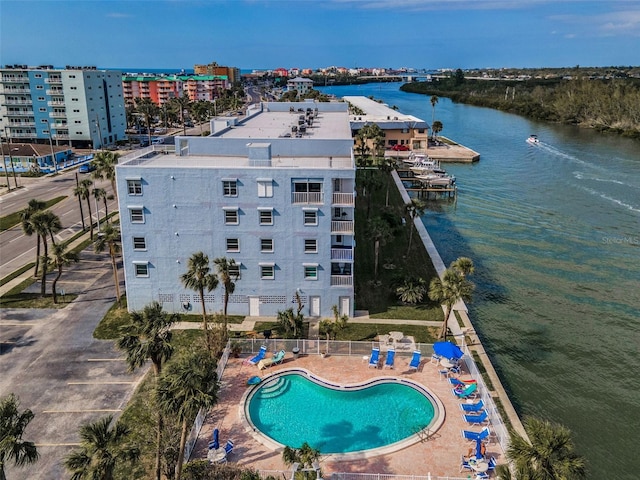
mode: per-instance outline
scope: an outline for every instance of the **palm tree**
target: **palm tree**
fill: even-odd
[[[94,234],[91,208],[90,199],[90,189],[93,185],[93,182],[89,179],[85,179],[80,181],[77,187],[74,188],[74,195],[78,196],[82,199],[86,200],[88,208],[89,215],[90,233],[90,238],[93,242]]]
[[[147,98],[137,98],[135,101],[135,108],[136,112],[142,115],[145,121],[146,129],[147,127],[148,139],[149,145],[151,145],[151,125],[159,112],[159,108],[151,99]]]
[[[298,463],[300,468],[305,469],[309,469],[317,467],[320,454],[319,450],[313,448],[306,442],[304,442],[299,449],[293,448],[286,446],[283,451],[282,456],[283,463],[288,466]],[[308,474],[313,476],[313,478],[321,478],[319,472],[304,472],[304,477],[308,479]]]
[[[104,219],[106,224],[106,200],[107,194],[105,189],[101,188],[94,188],[92,191],[93,196],[97,204],[98,201],[103,200],[104,200],[105,206],[105,217]],[[97,221],[98,225],[100,224],[99,211],[99,210],[96,211],[97,217]],[[97,210],[97,205],[96,207]]]
[[[378,169],[382,171],[386,174],[386,187],[385,206],[389,206],[389,195],[391,176],[391,172],[395,170],[396,164],[392,158],[388,157],[383,157],[378,163]]]
[[[47,203],[32,198],[28,203],[28,207],[20,212],[20,216],[22,224],[22,228],[25,235],[30,236],[35,232],[31,218],[33,214],[44,209]],[[37,245],[36,258],[34,272],[34,277],[37,277],[39,267],[40,255],[40,236],[36,234],[37,240]]]
[[[468,280],[457,270],[453,268],[446,269],[441,278],[436,277],[431,280],[428,294],[429,298],[445,306],[445,314],[442,328],[439,337],[446,340],[448,323],[448,319],[454,304],[460,300],[467,302],[471,301],[472,295],[475,285]]]
[[[543,420],[529,417],[524,420],[524,426],[530,441],[529,441],[513,431],[507,451],[507,457],[514,463],[515,471],[515,480],[580,480],[586,478],[586,463],[583,457],[575,453],[571,433],[566,427]],[[500,478],[506,479],[511,477],[502,468]]]
[[[175,107],[179,112],[180,119],[183,127],[183,134],[186,135],[186,124],[185,113],[189,113],[191,106],[191,100],[187,94],[183,94],[181,97],[171,99],[171,101]]]
[[[133,464],[139,459],[140,453],[138,448],[125,443],[126,439],[130,432],[129,428],[118,422],[112,427],[113,416],[109,415],[92,423],[85,424],[80,427],[81,446],[66,457],[64,461],[65,467],[72,473],[71,480],[113,480],[116,466],[125,462]]]
[[[53,260],[58,272],[52,283],[52,295],[54,304],[57,304],[57,296],[56,285],[62,274],[63,270],[63,266],[68,266],[72,263],[76,263],[79,261],[79,257],[77,253],[72,251],[67,250],[68,245],[63,243],[64,244],[53,244]]]
[[[407,255],[409,255],[411,248],[412,243],[412,239],[414,228],[415,218],[423,215],[426,209],[426,204],[421,200],[413,198],[405,205],[405,212],[409,214],[410,220],[410,233],[407,252]]]
[[[121,308],[120,291],[117,266],[117,255],[120,251],[120,247],[119,243],[121,239],[120,232],[117,228],[110,224],[104,224],[94,244],[94,251],[99,254],[108,248],[111,259],[116,295],[116,300],[119,308]]]
[[[450,268],[458,271],[458,273],[464,277],[471,275],[475,272],[475,268],[473,262],[470,258],[466,257],[459,257],[454,261],[450,264]]]
[[[4,468],[8,461],[12,461],[16,466],[20,467],[35,463],[39,457],[36,446],[33,442],[23,440],[22,437],[26,428],[34,417],[33,411],[27,409],[23,411],[19,411],[19,399],[12,393],[0,399],[0,480],[6,480]]]
[[[378,271],[379,255],[380,246],[383,246],[393,235],[392,229],[387,221],[380,217],[374,217],[368,221],[367,227],[367,231],[374,243],[374,278],[377,278]]]
[[[432,124],[432,133],[435,141],[437,138],[438,133],[442,131],[443,130],[443,126],[442,122],[438,121],[434,121]]]
[[[210,334],[207,322],[206,310],[204,296],[205,289],[209,292],[217,288],[219,281],[215,273],[210,273],[209,260],[208,256],[201,252],[197,252],[192,254],[188,261],[188,269],[186,273],[181,276],[182,284],[187,288],[197,291],[200,297],[203,319],[203,328],[205,332],[205,339],[208,351],[211,351],[211,343]]]
[[[277,320],[278,328],[282,330],[286,336],[290,335],[294,338],[299,338],[303,325],[303,316],[300,312],[300,310],[295,314],[292,307],[285,310],[277,312]]]
[[[224,322],[224,329],[226,332],[227,326],[227,309],[230,295],[234,293],[235,289],[235,283],[238,279],[237,270],[237,265],[234,259],[228,259],[225,257],[219,257],[213,260],[213,262],[217,268],[217,273],[225,291],[224,294],[224,306],[223,310]]]
[[[115,167],[118,163],[120,155],[118,153],[110,151],[100,151],[95,156],[93,163],[96,168],[93,173],[93,178],[97,179],[108,180],[111,184],[113,193],[117,198],[116,180]]]
[[[159,380],[156,395],[159,407],[164,413],[176,415],[181,424],[181,433],[178,459],[175,474],[175,480],[180,480],[189,425],[200,409],[209,408],[217,402],[219,386],[216,370],[217,362],[207,352],[197,351],[191,351],[178,362],[170,364],[163,375]]]
[[[402,302],[414,305],[422,301],[427,290],[425,280],[421,278],[409,278],[400,286],[396,288],[396,293]]]
[[[200,131],[202,136],[203,130],[203,122],[211,115],[213,107],[213,103],[201,100],[194,103],[191,109],[191,113],[195,121],[200,124]]]
[[[168,314],[164,312],[160,303],[155,301],[143,308],[142,312],[133,311],[130,315],[130,323],[122,328],[124,333],[117,342],[118,348],[126,352],[126,361],[130,372],[143,366],[147,360],[151,360],[153,366],[156,382],[162,370],[162,366],[171,358],[174,350],[171,343],[172,335],[170,328],[179,319],[177,314]],[[159,411],[156,437],[157,445],[155,466],[156,480],[160,480],[161,470],[162,434],[164,428],[163,415]]]
[[[43,298],[46,294],[46,278],[49,260],[48,253],[48,245],[47,236],[49,236],[53,245],[55,245],[55,237],[52,235],[62,229],[61,222],[58,216],[50,211],[46,210],[34,213],[31,218],[34,231],[39,235],[42,240],[43,246],[43,255],[41,258],[41,295]]]
[[[430,101],[432,108],[432,125],[434,124],[435,120],[435,107],[439,100],[439,99],[436,95],[432,95],[430,99]]]

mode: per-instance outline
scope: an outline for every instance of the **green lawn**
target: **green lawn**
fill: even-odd
[[[20,219],[21,212],[16,212],[14,213],[0,217],[0,231],[4,231],[9,229],[21,222],[21,217]],[[45,210],[68,197],[64,196],[60,196],[53,199],[49,200],[45,202]]]

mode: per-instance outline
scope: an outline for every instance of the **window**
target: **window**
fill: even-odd
[[[134,196],[142,195],[142,183],[141,179],[128,179],[127,181],[128,193],[130,196]]]
[[[146,250],[146,242],[145,237],[133,237],[133,246],[134,250]]]
[[[259,210],[259,224],[262,225],[273,225],[273,213],[271,209],[267,210]]]
[[[317,215],[317,211],[313,210],[305,210],[304,213],[304,225],[318,225]]]
[[[240,269],[241,263],[237,263],[233,265],[229,265],[228,271],[230,276],[235,280],[233,281],[240,279]]]
[[[316,265],[305,265],[304,268],[304,276],[305,280],[317,280],[318,276],[318,266]]]
[[[304,252],[307,253],[317,253],[317,239],[305,239],[304,242]]]
[[[274,274],[274,265],[272,264],[267,264],[269,265],[262,264],[261,266],[260,264],[261,279],[274,279],[275,275]]]
[[[130,221],[133,223],[144,223],[145,219],[144,214],[144,209],[142,208],[130,208]]]
[[[273,197],[273,179],[257,179],[258,187],[258,197]]]
[[[238,193],[237,192],[237,180],[223,180],[223,195],[225,196],[236,197]]]
[[[265,253],[269,253],[273,252],[274,248],[273,239],[267,239],[263,238],[262,240],[261,238],[261,252]]]
[[[239,252],[240,250],[239,243],[239,239],[237,238],[229,238],[227,239],[226,240],[226,250],[229,252]]]
[[[238,209],[233,209],[231,210],[225,210],[225,224],[230,225],[238,225],[239,223]]]
[[[134,264],[135,270],[135,276],[138,277],[147,277],[149,276],[148,265],[147,263],[136,263]]]

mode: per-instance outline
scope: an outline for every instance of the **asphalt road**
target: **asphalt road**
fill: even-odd
[[[44,201],[52,199],[63,195],[68,197],[49,209],[60,217],[63,228],[59,233],[55,235],[56,241],[62,241],[71,237],[81,230],[82,226],[79,209],[78,200],[73,194],[73,190],[76,186],[75,174],[76,168],[71,171],[64,171],[56,176],[49,176],[38,178],[20,178],[17,183],[23,187],[0,196],[0,215],[4,216],[24,209],[32,198]],[[36,250],[36,236],[28,237],[23,233],[21,225],[19,224],[10,229],[0,233],[0,279],[27,264],[35,260]],[[98,180],[94,185],[106,189],[108,193],[113,193],[110,182]],[[83,201],[83,212],[85,219],[85,224],[89,226],[89,216],[86,201]],[[106,204],[109,212],[117,210],[117,201],[113,199]],[[96,221],[96,202],[91,197],[91,206],[94,222]],[[98,202],[98,211],[101,219],[104,215],[104,202]],[[78,174],[79,179],[90,178],[89,174]]]
[[[82,252],[80,263],[73,266],[61,277],[62,287],[68,292],[81,293],[76,300],[60,310],[0,309],[0,397],[13,392],[19,397],[22,409],[30,408],[36,416],[27,428],[23,439],[36,442],[40,458],[36,464],[22,468],[8,467],[6,477],[15,480],[43,480],[70,478],[61,463],[64,458],[79,442],[78,431],[81,424],[91,422],[110,414],[118,417],[147,369],[142,369],[129,375],[121,352],[116,349],[112,341],[93,340],[93,331],[115,300],[112,272],[107,254],[94,254],[89,248]],[[35,283],[30,288],[39,289]]]

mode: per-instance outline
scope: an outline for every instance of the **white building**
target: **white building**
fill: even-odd
[[[313,89],[313,81],[310,79],[301,77],[297,77],[287,81],[287,91],[297,90],[300,95],[306,94],[309,90]]]
[[[98,70],[94,67],[68,67],[60,69],[49,66],[29,67],[25,65],[10,65],[0,69],[0,131],[14,142],[54,143],[83,148],[98,148],[125,139],[126,119],[124,103],[121,72],[112,70]]]
[[[229,315],[273,316],[295,304],[296,291],[305,305],[304,313],[306,317],[332,316],[332,306],[337,305],[341,314],[353,315],[355,167],[351,134],[346,103],[318,103],[309,101],[292,103],[266,103],[250,109],[245,118],[222,117],[211,120],[211,137],[175,137],[175,152],[164,152],[155,146],[124,157],[116,168],[122,235],[122,246],[128,306],[135,311],[154,300],[160,301],[166,311],[201,311],[199,295],[181,285],[180,276],[186,272],[188,259],[195,252],[202,251],[212,260],[218,257],[233,258],[238,265],[239,278],[228,306]],[[221,286],[204,296],[208,312],[222,311],[224,290]]]

